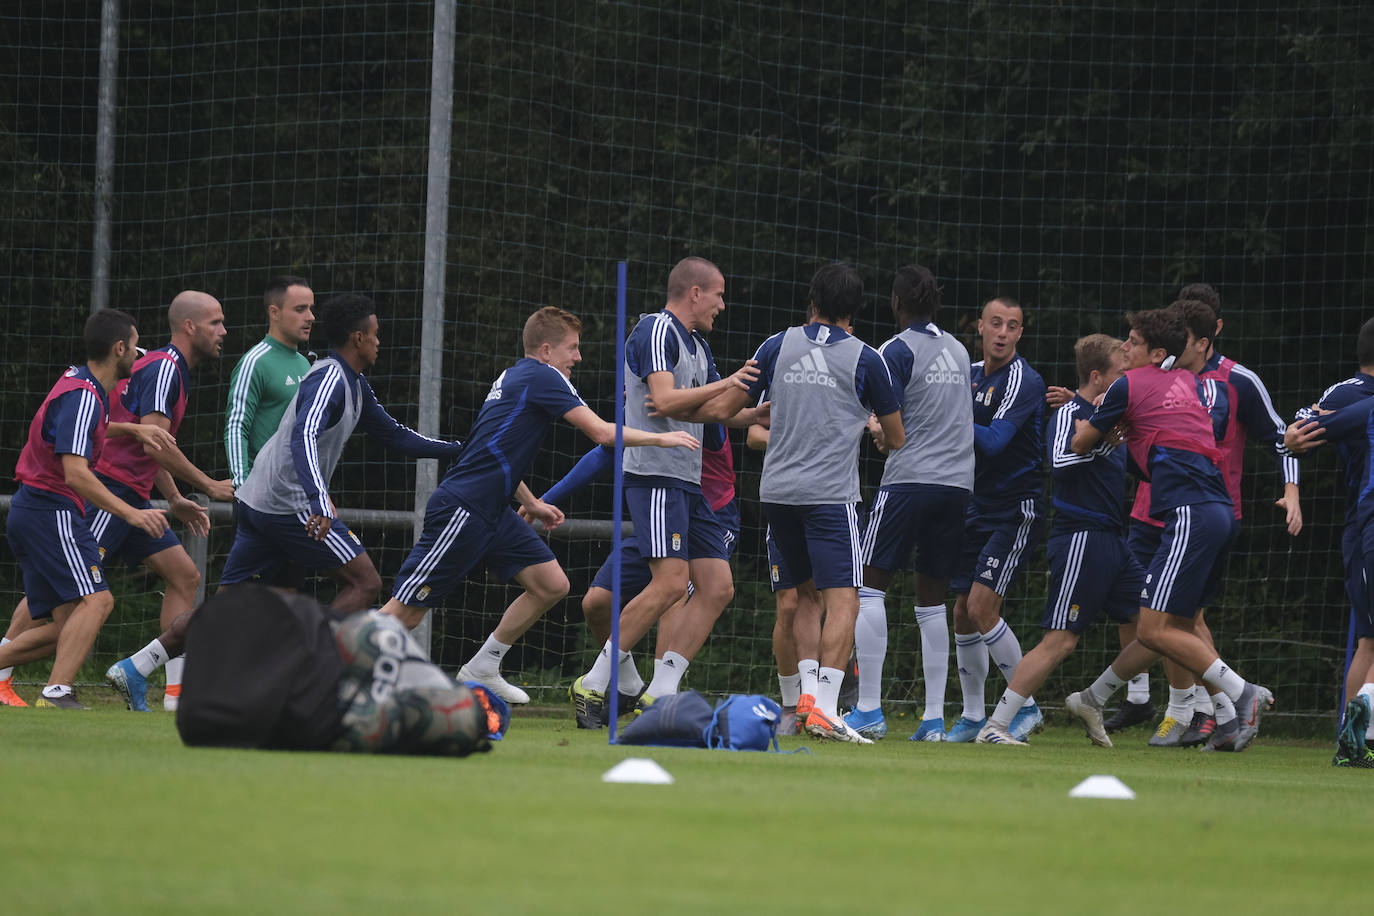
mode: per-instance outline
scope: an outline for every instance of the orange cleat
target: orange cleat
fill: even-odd
[[[12,677],[0,680],[0,706],[26,707],[29,705],[13,690],[13,682]]]
[[[805,723],[808,717],[815,706],[815,696],[803,693],[799,696],[796,708],[796,718],[799,723]]]

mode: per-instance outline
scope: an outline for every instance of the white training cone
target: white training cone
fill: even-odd
[[[1091,775],[1069,791],[1069,798],[1088,798],[1132,800],[1136,798],[1135,792],[1113,775]]]
[[[652,759],[642,758],[627,758],[616,765],[602,775],[602,781],[610,783],[669,784],[674,784],[674,777]]]

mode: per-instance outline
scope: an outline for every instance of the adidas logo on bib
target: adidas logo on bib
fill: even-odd
[[[1181,376],[1175,379],[1163,401],[1163,408],[1170,409],[1200,407],[1201,403],[1197,390],[1196,377],[1189,372],[1185,373],[1189,379],[1194,380],[1191,384]]]
[[[829,369],[822,352],[818,351],[803,356],[799,361],[793,364],[788,371],[783,374],[782,381],[786,383],[797,384],[815,384],[833,388],[838,387],[835,378],[829,374]]]
[[[928,384],[967,384],[967,380],[957,364],[947,350],[942,350],[928,368],[924,378]]]

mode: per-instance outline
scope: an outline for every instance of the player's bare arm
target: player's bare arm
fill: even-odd
[[[214,480],[195,466],[174,443],[169,446],[152,449],[145,440],[144,451],[156,460],[160,467],[186,483],[206,493],[212,499],[219,501],[232,501],[234,492],[231,479]],[[138,426],[159,428],[170,433],[171,419],[158,411],[142,415]]]
[[[156,457],[156,453],[164,449],[176,447],[176,439],[166,428],[145,425],[138,423],[115,422],[107,423],[107,437],[120,437],[125,436],[139,439],[144,446],[145,452]]]
[[[649,432],[631,427],[623,427],[623,444],[628,447],[683,447],[695,450],[700,447],[700,442],[694,437],[683,431],[660,433]],[[599,445],[614,445],[616,426],[599,417],[588,407],[581,405],[562,415],[564,419],[576,427]]]
[[[159,538],[168,527],[164,512],[156,509],[136,509],[116,496],[105,487],[91,470],[87,459],[83,455],[63,454],[61,458],[65,482],[78,494],[87,501],[149,534],[152,538]]]
[[[1094,426],[1086,419],[1076,419],[1075,424],[1075,431],[1069,448],[1077,455],[1088,454],[1103,438],[1103,432]]]
[[[192,534],[203,537],[208,535],[210,526],[207,510],[196,502],[185,497],[179,490],[171,474],[164,469],[159,469],[155,481],[156,487],[168,502],[168,514],[182,522]]]
[[[747,400],[733,409],[725,409],[725,402],[720,402],[718,396],[727,392],[746,392],[751,384],[757,380],[759,371],[755,360],[749,359],[739,370],[727,377],[697,388],[684,389],[675,387],[672,373],[665,371],[651,373],[645,380],[650,392],[645,402],[653,408],[656,415],[694,422],[721,422],[732,416],[746,404]]]

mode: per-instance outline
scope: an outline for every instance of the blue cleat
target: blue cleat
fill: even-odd
[[[946,738],[943,719],[932,718],[923,719],[919,728],[908,740],[914,741],[933,742],[945,742]]]
[[[1347,704],[1344,713],[1344,721],[1338,737],[1338,756],[1353,760],[1363,760],[1367,749],[1365,738],[1371,716],[1371,710],[1368,698],[1363,695],[1358,695]]]
[[[125,658],[108,669],[105,675],[106,682],[122,696],[129,710],[146,712],[148,709],[146,703],[146,679],[137,669],[130,659]]]
[[[1023,742],[1033,733],[1042,729],[1044,717],[1037,704],[1033,703],[1027,706],[1023,706],[1014,716],[1008,731],[1017,740]]]
[[[861,711],[856,708],[844,717],[845,724],[861,735],[875,741],[884,738],[887,734],[887,726],[881,708],[868,711]]]
[[[974,741],[979,733],[987,722],[986,717],[975,721],[962,715],[952,728],[946,733],[945,741],[956,743],[970,743]]]

